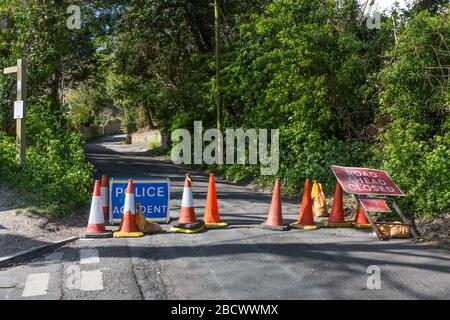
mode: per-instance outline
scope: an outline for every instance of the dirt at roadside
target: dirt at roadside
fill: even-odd
[[[46,216],[31,213],[33,210],[28,209],[26,203],[19,203],[16,199],[16,191],[0,183],[0,257],[8,256],[19,252],[25,250],[33,248],[56,241],[79,235],[86,228],[86,224],[88,220],[88,209],[83,209],[70,216],[58,219],[44,217]],[[24,209],[16,209],[18,207]]]
[[[427,240],[447,249],[450,250],[450,213],[447,213],[444,217],[432,219],[426,219],[422,218],[416,220],[416,224],[419,231]]]

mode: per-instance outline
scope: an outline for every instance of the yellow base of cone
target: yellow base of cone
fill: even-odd
[[[119,238],[136,237],[143,237],[144,235],[144,233],[140,232],[125,232],[117,231],[113,233],[114,238]]]
[[[320,229],[320,226],[316,225],[304,225],[296,223],[291,223],[290,226],[292,228],[298,229],[311,230],[315,230]]]
[[[370,229],[372,228],[370,224],[358,224],[354,223],[353,226],[358,229]]]
[[[208,228],[224,228],[229,226],[229,224],[225,222],[222,222],[218,223],[205,223],[205,227]]]
[[[348,221],[341,223],[335,223],[327,221],[322,221],[321,224],[326,227],[331,228],[351,228],[353,226],[353,222],[348,222]]]
[[[189,229],[176,227],[172,226],[170,230],[170,232],[177,233],[181,233],[190,234],[199,232],[205,229],[205,226],[203,225],[197,228],[191,229]]]

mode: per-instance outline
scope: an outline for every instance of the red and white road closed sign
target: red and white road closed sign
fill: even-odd
[[[404,196],[404,194],[395,184],[386,172],[381,170],[373,169],[349,167],[331,166],[331,168],[341,186],[347,193],[359,195],[377,195],[400,196]]]

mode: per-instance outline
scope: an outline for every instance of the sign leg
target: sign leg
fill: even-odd
[[[413,220],[412,219],[408,219],[402,212],[396,201],[393,201],[393,206],[396,211],[399,215],[403,221],[404,223],[409,225],[411,229],[411,233],[414,237],[415,239],[419,239],[420,237],[419,233],[417,229]]]

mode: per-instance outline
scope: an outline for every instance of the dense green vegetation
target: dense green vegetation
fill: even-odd
[[[405,28],[398,36],[398,43],[386,53],[386,62],[378,75],[383,90],[380,94],[380,104],[381,112],[389,116],[392,120],[382,137],[381,152],[374,154],[381,158],[378,162],[391,173],[401,187],[409,193],[406,203],[410,209],[420,213],[435,214],[449,212],[450,204],[450,76],[450,25],[449,14],[432,16],[426,10],[411,18]]]
[[[280,128],[280,170],[278,174],[287,190],[297,192],[302,189],[304,179],[309,177],[323,182],[329,193],[335,182],[329,165],[369,166],[386,169],[408,196],[402,204],[410,214],[431,217],[450,212],[450,144],[449,121],[450,9],[446,1],[417,1],[408,9],[398,9],[382,15],[381,29],[368,29],[361,7],[356,0],[248,0],[236,1],[222,0],[221,5],[222,68],[221,77],[225,128]],[[79,137],[72,129],[80,125],[99,124],[111,108],[121,113],[128,133],[143,127],[157,127],[168,133],[178,128],[192,129],[194,120],[202,120],[204,129],[216,126],[214,36],[214,16],[210,1],[180,0],[79,1],[83,21],[81,30],[69,30],[66,26],[66,8],[78,1],[60,1],[56,4],[40,1],[16,11],[23,1],[11,0],[0,3],[0,15],[10,15],[15,21],[14,30],[0,31],[0,66],[12,65],[15,59],[25,54],[30,58],[30,160],[24,168],[17,168],[13,163],[14,152],[9,138],[0,135],[2,173],[21,172],[36,187],[47,184],[56,200],[48,203],[64,204],[63,182],[86,191],[89,187],[90,167],[84,163]],[[258,165],[226,165],[207,169],[219,171],[232,180],[252,180],[265,187],[273,184],[274,176],[260,176]],[[14,85],[10,77],[0,76],[0,129],[11,136],[13,129],[10,112]],[[71,198],[71,207],[81,202],[87,193]],[[50,167],[61,173],[45,181]],[[49,154],[49,163],[42,161]]]
[[[15,65],[18,58],[24,57],[28,58],[28,85],[27,132],[28,140],[27,161],[22,167],[15,163],[15,143],[13,138],[0,134],[0,165],[1,179],[12,183],[23,191],[24,196],[31,199],[37,208],[53,215],[66,215],[70,213],[89,198],[91,186],[92,166],[85,162],[81,136],[69,128],[68,113],[63,103],[63,91],[85,80],[95,69],[95,48],[89,38],[89,30],[81,30],[77,35],[66,28],[66,9],[71,1],[59,1],[58,4],[45,5],[40,1],[25,2],[12,0],[0,3],[0,16],[8,16],[15,22],[12,29],[0,31],[0,64],[1,68]],[[15,76],[0,74],[0,105],[1,131],[13,136],[15,132],[11,105],[15,98]]]

